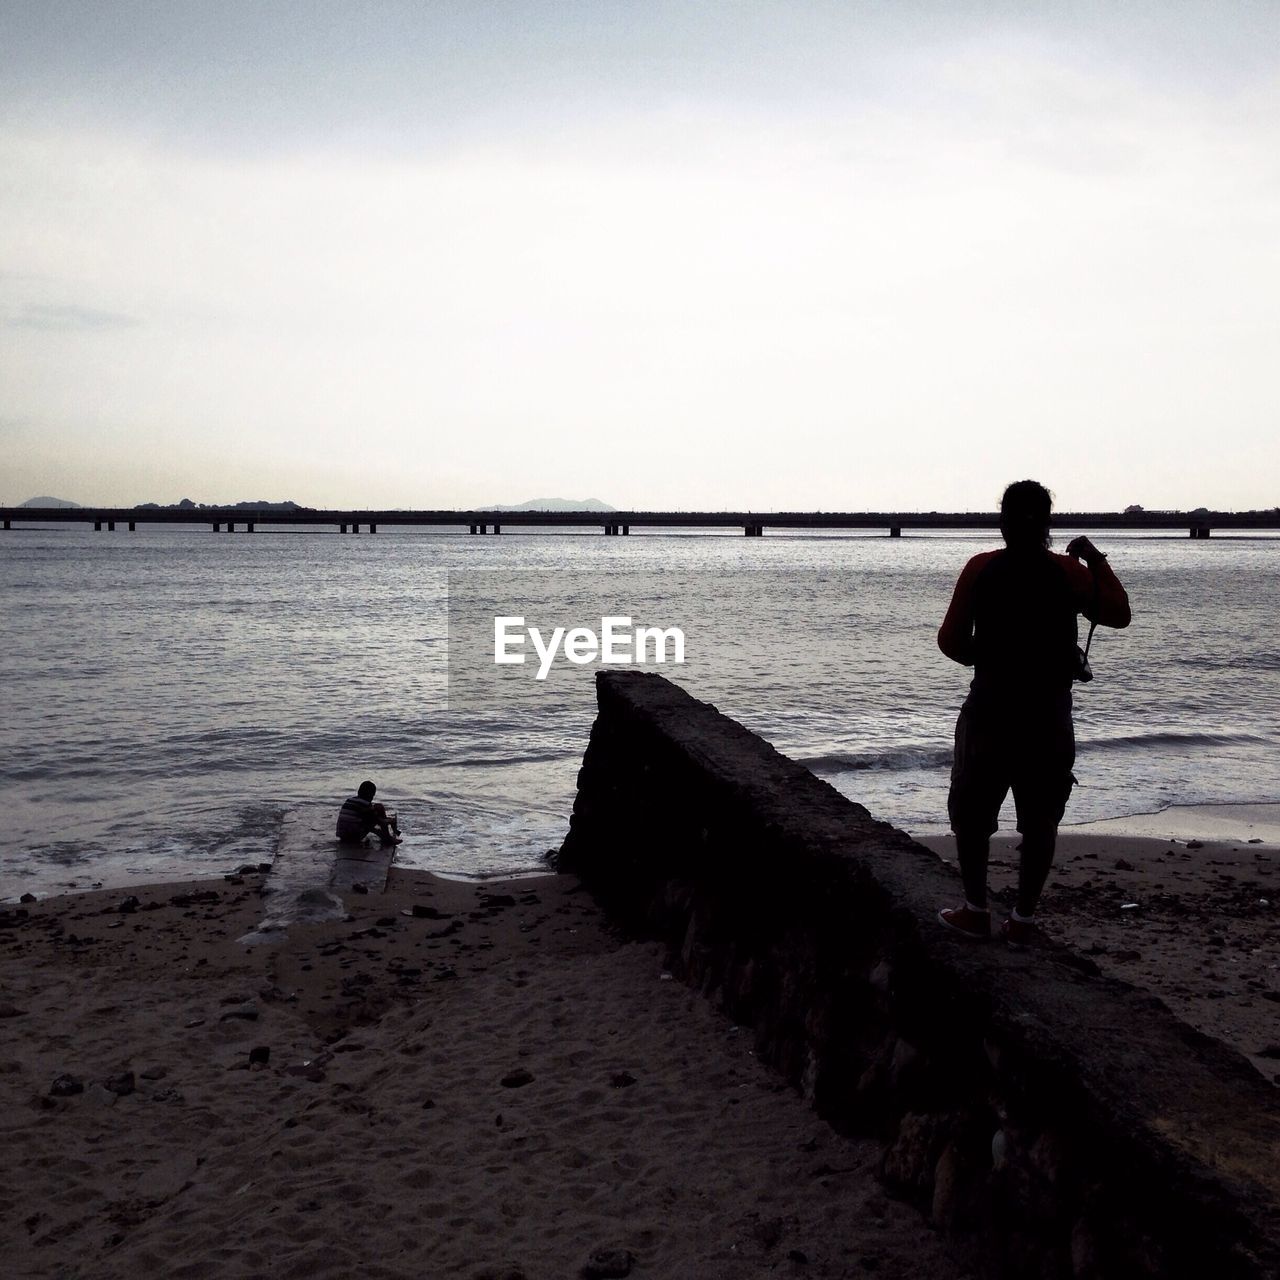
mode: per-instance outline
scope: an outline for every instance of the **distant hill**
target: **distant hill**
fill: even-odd
[[[73,501],[60,499],[46,496],[34,497],[20,504],[24,508],[47,508],[78,509],[83,505]]]
[[[483,508],[483,510],[502,512],[543,511],[554,512],[615,512],[617,508],[597,499],[592,498],[579,500],[558,498],[533,499],[514,505],[495,505]]]
[[[187,497],[176,503],[162,505],[154,503],[136,503],[135,510],[232,510],[285,512],[290,511],[309,510],[292,501],[273,502],[264,500],[217,504],[195,503]]]

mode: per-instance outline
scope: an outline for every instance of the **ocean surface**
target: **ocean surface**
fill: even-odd
[[[306,529],[214,534],[207,526],[93,533],[75,525],[0,533],[0,773],[6,821],[0,839],[0,897],[220,872],[272,858],[283,812],[295,806],[336,806],[365,778],[373,779],[409,834],[400,861],[451,874],[476,876],[534,870],[563,837],[594,712],[590,664],[535,684],[531,665],[479,696],[450,683],[449,592],[477,610],[489,581],[513,610],[529,582],[528,622],[598,625],[597,606],[686,631],[687,665],[657,668],[774,743],[878,815],[920,835],[944,830],[951,733],[970,675],[937,652],[934,634],[965,559],[996,544],[990,534],[791,534],[691,533],[507,532],[498,537],[413,531],[352,535]],[[1095,534],[1130,593],[1135,621],[1125,632],[1097,631],[1092,654],[1096,680],[1076,691],[1077,778],[1067,822],[1118,817],[1178,805],[1280,801],[1280,537],[1130,536]],[[590,584],[577,597],[583,616],[543,617],[562,584]]]

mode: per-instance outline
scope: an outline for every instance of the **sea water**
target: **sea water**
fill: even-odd
[[[509,702],[450,699],[448,591],[492,573],[531,582],[586,581],[624,612],[638,582],[655,621],[686,628],[691,661],[660,668],[884,818],[918,834],[943,831],[952,732],[970,674],[941,656],[934,638],[957,574],[969,556],[994,545],[992,534],[767,534],[660,531],[605,538],[596,530],[488,534],[382,529],[377,535],[267,528],[253,534],[143,525],[133,534],[62,525],[0,533],[0,764],[5,820],[0,836],[0,897],[223,871],[272,857],[282,812],[297,805],[336,807],[365,778],[373,779],[410,834],[400,860],[452,874],[487,875],[534,870],[563,837],[594,709],[590,679],[559,681]],[[1176,805],[1280,800],[1280,538],[1095,534],[1130,594],[1135,621],[1123,633],[1099,628],[1092,649],[1095,682],[1076,688],[1077,776],[1068,822],[1115,817]]]

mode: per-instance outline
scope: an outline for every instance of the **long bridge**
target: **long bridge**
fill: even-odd
[[[762,536],[765,530],[880,530],[895,538],[904,530],[937,529],[959,530],[999,528],[997,512],[775,512],[641,511],[353,510],[298,508],[198,507],[68,508],[0,507],[4,530],[18,523],[61,523],[92,524],[95,530],[115,531],[117,527],[131,531],[144,524],[208,525],[214,532],[254,531],[260,526],[324,526],[345,533],[414,526],[466,528],[470,534],[501,534],[503,529],[598,528],[606,535],[628,535],[633,528],[742,529],[746,536]],[[1269,511],[1149,511],[1057,513],[1051,520],[1054,528],[1133,531],[1186,530],[1191,538],[1208,538],[1213,530],[1251,530],[1280,529],[1280,507]]]

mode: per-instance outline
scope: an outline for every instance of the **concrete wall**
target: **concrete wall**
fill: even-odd
[[[754,1030],[758,1048],[840,1131],[877,1134],[885,1146],[881,1175],[894,1190],[915,1200],[938,1227],[966,1241],[987,1274],[1020,1277],[1256,1277],[1280,1275],[1280,1095],[1237,1053],[1178,1022],[1157,999],[1099,975],[1091,961],[1062,949],[1016,953],[955,938],[933,922],[937,907],[958,900],[958,879],[932,855],[732,721],[655,674],[604,672],[597,677],[599,705],[559,866],[580,876],[613,914],[634,929],[666,940],[671,967]]]

